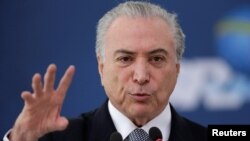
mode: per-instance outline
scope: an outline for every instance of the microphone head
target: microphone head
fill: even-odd
[[[159,128],[155,127],[151,127],[149,130],[149,135],[152,140],[155,141],[159,139],[162,139],[162,134]]]
[[[110,137],[110,141],[123,141],[121,134],[117,132],[113,132]]]

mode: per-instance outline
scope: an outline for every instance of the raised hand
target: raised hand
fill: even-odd
[[[52,64],[47,68],[47,71],[44,76],[44,85],[42,82],[40,74],[35,74],[32,79],[32,83],[33,93],[26,91],[22,92],[22,97],[25,103],[22,111],[17,119],[10,135],[10,141],[36,141],[40,137],[50,132],[62,130],[66,128],[68,124],[68,120],[64,117],[60,115],[61,110],[64,99],[67,91],[71,83],[75,70],[75,66],[69,66],[65,73],[61,79],[59,85],[55,90],[54,86],[56,73],[56,65]]]

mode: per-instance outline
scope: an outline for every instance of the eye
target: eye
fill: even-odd
[[[158,65],[163,63],[166,62],[166,58],[163,56],[152,56],[149,60],[151,63],[156,64]]]
[[[119,64],[120,65],[124,66],[130,64],[132,61],[133,63],[133,57],[131,56],[120,56],[122,57],[118,57],[116,60]]]
[[[154,58],[153,56],[152,61],[159,62],[163,60],[163,58],[158,56],[155,57]]]
[[[122,56],[124,57],[119,57],[118,60],[122,62],[127,62],[132,61],[132,57],[128,56]]]

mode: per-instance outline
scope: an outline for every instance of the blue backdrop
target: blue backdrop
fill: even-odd
[[[44,73],[48,64],[53,63],[57,64],[58,68],[58,78],[60,78],[67,67],[71,64],[76,65],[76,73],[71,87],[68,93],[63,107],[62,114],[68,117],[73,117],[77,116],[82,112],[92,109],[102,104],[106,97],[100,82],[99,76],[97,70],[97,63],[94,50],[95,42],[95,32],[98,19],[107,11],[124,0],[93,0],[89,1],[79,0],[1,0],[0,3],[0,137],[2,137],[7,130],[11,128],[16,118],[24,105],[20,95],[23,90],[31,90],[31,77],[35,72]],[[250,5],[250,0],[208,0],[204,1],[198,0],[150,0],[159,4],[171,11],[178,14],[180,23],[187,37],[186,46],[186,50],[184,58],[188,60],[203,58],[210,58],[221,57],[223,60],[228,61],[218,50],[218,41],[217,35],[222,31],[216,28],[217,24],[231,12],[240,7]],[[201,104],[197,107],[190,110],[176,109],[186,116],[204,125],[222,123],[233,123],[250,124],[250,100],[244,102],[236,108],[213,109],[212,110]],[[236,74],[242,76],[245,84],[250,84],[249,71],[240,71],[236,68],[232,67],[233,77]],[[245,97],[250,98],[249,88]],[[246,42],[248,50],[249,51],[250,45]],[[249,56],[245,61],[250,62]],[[237,61],[237,56],[233,56]]]

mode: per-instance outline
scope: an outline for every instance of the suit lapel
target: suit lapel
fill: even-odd
[[[187,124],[179,114],[178,116],[178,114],[172,106],[170,103],[172,117],[171,126],[171,130],[170,134],[169,141],[187,141],[191,140],[190,134],[187,133],[190,131],[187,131],[188,127],[187,129]]]
[[[89,139],[87,140],[92,141],[108,141],[110,140],[110,136],[114,131],[115,133],[116,129],[114,125],[108,110],[108,100],[106,100],[106,102],[98,109],[94,115],[93,120],[91,123],[90,128],[91,128],[89,133],[90,133]]]

